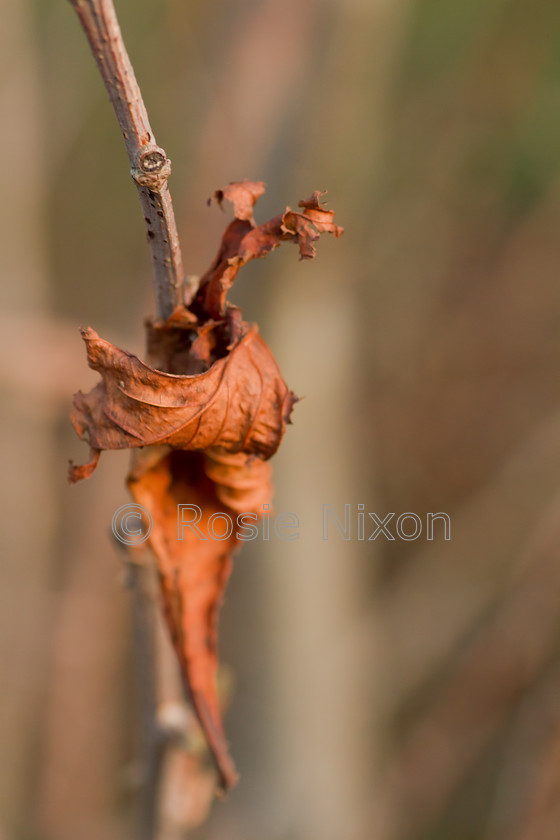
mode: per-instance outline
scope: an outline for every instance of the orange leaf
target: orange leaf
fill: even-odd
[[[246,331],[226,357],[216,360],[207,371],[196,375],[186,376],[164,373],[142,362],[135,356],[102,339],[90,328],[82,330],[90,367],[102,374],[102,380],[87,396],[80,392],[75,396],[72,422],[79,436],[88,440],[96,461],[100,450],[132,448],[156,444],[167,444],[182,450],[204,450],[217,446],[231,452],[243,452],[269,458],[279,445],[295,399],[284,383],[272,354],[254,326]],[[82,477],[83,467],[71,467],[70,480],[75,481]]]
[[[235,216],[224,232],[218,253],[208,272],[202,277],[197,295],[189,307],[179,307],[165,323],[148,324],[148,351],[152,365],[100,338],[92,328],[82,330],[89,366],[101,374],[101,382],[89,393],[75,395],[72,422],[79,436],[90,443],[90,462],[83,466],[70,465],[69,477],[72,482],[91,476],[103,450],[131,448],[134,452],[128,485],[136,501],[150,511],[153,524],[149,540],[156,558],[165,615],[184,680],[216,764],[224,791],[235,783],[236,774],[223,731],[216,687],[218,612],[238,541],[235,529],[222,539],[207,534],[215,515],[262,514],[263,505],[270,505],[272,493],[270,466],[266,462],[278,449],[296,399],[286,386],[271,351],[259,335],[256,326],[245,323],[239,310],[226,301],[226,295],[241,267],[288,240],[298,244],[301,259],[315,256],[314,243],[324,231],[339,237],[343,229],[334,224],[333,213],[320,206],[320,191],[298,204],[302,212],[290,210],[257,227],[253,218],[253,206],[264,190],[264,183],[246,181],[231,184],[213,195],[219,204],[232,202]],[[178,540],[178,505],[196,505],[200,511],[199,532],[189,526]]]
[[[264,257],[283,241],[292,241],[298,245],[301,259],[315,257],[314,243],[322,233],[329,232],[337,238],[343,234],[343,228],[333,223],[334,212],[325,210],[321,205],[319,199],[325,192],[314,191],[310,199],[298,202],[303,212],[296,212],[287,207],[284,214],[275,217],[262,225],[255,227],[251,208],[260,194],[255,188],[264,185],[245,181],[230,184],[227,188],[216,193],[220,204],[225,199],[233,203],[235,219],[225,230],[218,253],[210,269],[201,279],[198,297],[207,313],[216,319],[226,313],[226,296],[241,267],[256,258]]]
[[[195,505],[201,510],[201,517],[197,524],[203,534],[208,534],[209,519],[214,514],[224,512],[224,507],[216,494],[213,482],[205,475],[202,453],[173,451],[145,470],[133,468],[127,484],[136,501],[151,512],[153,524],[150,545],[157,559],[164,613],[185,685],[217,765],[221,790],[225,791],[235,784],[237,776],[228,748],[222,725],[217,690],[217,669],[218,613],[232,565],[232,558],[238,544],[234,533],[226,540],[200,539],[190,527],[178,534],[178,504]]]

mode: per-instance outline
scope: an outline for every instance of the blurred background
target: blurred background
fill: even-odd
[[[230,215],[204,203],[215,189],[242,178],[267,181],[268,190],[255,209],[259,223],[322,188],[346,231],[342,240],[322,239],[315,262],[300,263],[289,244],[242,270],[233,299],[260,328],[300,402],[275,463],[277,511],[296,512],[301,522],[299,541],[247,544],[238,556],[221,617],[221,653],[235,684],[225,723],[242,782],[207,818],[183,802],[163,815],[160,839],[221,840],[556,840],[560,835],[560,405],[557,386],[560,357],[560,6],[552,0],[283,0],[117,0],[117,12],[158,141],[174,163],[170,182],[187,273],[204,273]],[[77,327],[88,324],[117,345],[143,355],[143,318],[154,311],[149,259],[141,213],[119,130],[76,16],[65,0],[1,0],[0,98],[2,153],[0,365],[1,526],[0,659],[0,836],[1,840],[133,840],[135,834],[138,700],[123,557],[110,539],[111,515],[126,500],[127,453],[105,454],[93,479],[71,488],[66,485],[66,460],[88,455],[68,422],[72,393],[94,385]],[[386,514],[448,512],[453,539],[376,541],[321,540],[321,505]]]

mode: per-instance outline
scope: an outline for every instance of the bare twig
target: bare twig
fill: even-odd
[[[157,313],[160,318],[167,318],[184,299],[185,290],[181,252],[167,180],[171,171],[171,164],[164,150],[157,146],[137,81],[125,47],[112,0],[70,0],[80,19],[107,90],[123,135],[131,167],[131,174],[136,183],[147,228],[147,234],[151,254]],[[133,631],[139,683],[141,725],[143,741],[142,757],[143,773],[141,819],[140,832],[143,840],[150,840],[157,835],[158,803],[163,757],[169,741],[159,724],[158,715],[157,657],[158,649],[152,566],[136,562],[131,555],[129,565],[129,583],[131,590]]]
[[[138,686],[140,727],[142,743],[140,814],[139,832],[141,840],[151,840],[156,836],[159,792],[162,762],[166,744],[158,723],[158,696],[157,685],[156,592],[155,570],[142,551],[131,546],[128,551],[127,583],[131,593],[133,638]]]
[[[186,702],[177,660],[157,604],[157,581],[154,567],[142,546],[130,546],[127,551],[126,578],[131,594],[133,639],[136,663],[142,748],[139,782],[139,813],[138,840],[147,840],[175,836],[178,824],[190,829],[204,821],[210,808],[216,785],[215,770],[208,758],[207,745],[193,712]]]
[[[131,166],[131,174],[136,182],[144,215],[151,254],[158,316],[167,318],[176,306],[182,302],[183,274],[182,258],[170,193],[166,182],[171,170],[171,164],[164,150],[157,146],[137,81],[125,47],[112,0],[70,0],[80,19],[107,90],[123,135]]]

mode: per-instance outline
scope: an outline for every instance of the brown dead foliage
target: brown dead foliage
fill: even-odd
[[[274,358],[255,325],[244,322],[240,311],[225,298],[241,267],[253,259],[265,256],[285,240],[297,243],[301,260],[315,256],[314,242],[326,231],[339,238],[343,230],[333,223],[334,212],[321,207],[320,192],[267,222],[257,227],[252,209],[266,186],[261,182],[234,182],[213,195],[217,203],[231,202],[235,217],[224,232],[218,253],[189,306],[178,307],[166,322],[148,323],[148,364],[103,339],[91,328],[82,329],[89,366],[100,374],[101,382],[87,394],[77,393],[71,419],[79,436],[90,443],[91,458],[85,466],[70,465],[70,482],[91,476],[102,451],[129,448],[135,450],[128,485],[136,501],[149,510],[154,524],[149,541],[156,558],[166,619],[185,683],[218,768],[221,789],[228,790],[236,781],[222,726],[216,685],[218,612],[239,540],[222,530],[209,518],[218,513],[261,515],[272,494],[269,460],[280,444],[296,397],[288,390]],[[202,512],[196,526],[206,535],[211,524],[218,537],[201,538],[193,528],[184,528],[179,540],[178,505],[196,505]]]

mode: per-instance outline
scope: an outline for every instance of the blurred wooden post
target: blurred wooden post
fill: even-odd
[[[43,699],[46,657],[48,646],[49,595],[47,586],[52,570],[52,552],[55,523],[54,500],[51,490],[53,430],[48,406],[31,394],[3,383],[0,410],[0,462],[2,466],[2,491],[0,495],[0,521],[3,582],[0,591],[0,671],[2,678],[0,713],[0,742],[3,748],[0,769],[0,833],[9,838],[30,833],[29,794],[35,771],[38,720]],[[2,256],[2,282],[0,288],[0,306],[4,312],[28,313],[41,311],[47,300],[44,218],[47,161],[44,126],[41,112],[40,71],[36,55],[29,46],[34,34],[30,2],[23,0],[17,3],[3,3],[0,42],[0,104],[3,144],[2,191],[4,208],[0,226],[0,252]],[[19,344],[24,345],[27,338],[22,334],[11,351],[10,364],[17,368]]]

